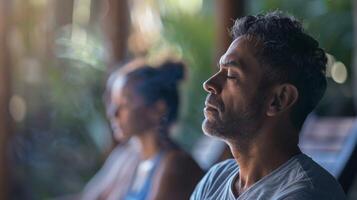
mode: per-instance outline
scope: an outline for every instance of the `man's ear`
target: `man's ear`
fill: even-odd
[[[296,102],[299,96],[297,88],[294,85],[286,83],[285,84],[281,84],[276,86],[272,89],[272,94],[269,100],[268,108],[266,112],[267,116],[275,116],[283,112],[284,112],[293,106]]]

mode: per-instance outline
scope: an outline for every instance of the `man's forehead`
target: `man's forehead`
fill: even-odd
[[[257,46],[255,46],[257,41],[253,38],[245,36],[241,36],[241,37],[236,38],[231,44],[224,55],[222,55],[219,62],[219,66],[229,66],[236,67],[239,69],[244,71],[249,70],[249,71],[259,66],[257,55],[255,51]]]
[[[241,62],[241,59],[250,53],[250,49],[246,37],[241,36],[241,37],[236,38],[230,45],[224,55],[221,56],[219,63],[222,64],[228,63],[233,61],[240,62]]]

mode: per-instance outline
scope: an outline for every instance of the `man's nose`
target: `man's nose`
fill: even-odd
[[[208,92],[214,94],[218,94],[220,92],[218,80],[218,73],[220,72],[218,72],[215,74],[203,83],[203,88]]]

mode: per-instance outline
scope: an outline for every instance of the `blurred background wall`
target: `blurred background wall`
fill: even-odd
[[[184,60],[188,64],[189,75],[182,89],[182,107],[180,120],[175,129],[174,137],[189,152],[198,138],[202,137],[201,124],[203,117],[202,111],[205,94],[202,88],[202,82],[215,70],[218,59],[230,43],[229,30],[235,18],[248,14],[253,14],[280,9],[302,19],[305,29],[320,41],[322,47],[329,53],[328,78],[328,88],[325,96],[316,111],[316,115],[338,117],[355,116],[356,107],[353,102],[354,88],[352,83],[356,81],[355,68],[357,55],[355,50],[357,34],[355,30],[357,26],[357,7],[352,0],[268,0],[116,0],[0,0],[0,170],[0,199],[46,199],[79,192],[85,184],[99,168],[114,145],[105,115],[102,95],[107,75],[127,60],[136,56],[142,56],[154,63],[168,57]]]

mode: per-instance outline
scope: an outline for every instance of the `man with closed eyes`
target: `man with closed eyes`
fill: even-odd
[[[315,107],[322,97],[326,88],[326,81],[325,74],[327,59],[325,53],[319,46],[317,41],[303,31],[302,24],[291,16],[275,11],[264,15],[248,16],[238,19],[232,29],[233,41],[228,49],[219,62],[219,71],[207,80],[204,84],[204,88],[208,93],[204,111],[205,119],[202,126],[205,134],[222,139],[229,145],[234,158],[215,165],[210,170],[200,182],[191,196],[190,200],[236,200],[301,200],[326,199],[337,200],[345,199],[345,195],[339,183],[325,170],[306,155],[301,152],[298,146],[299,132],[306,117]]]

